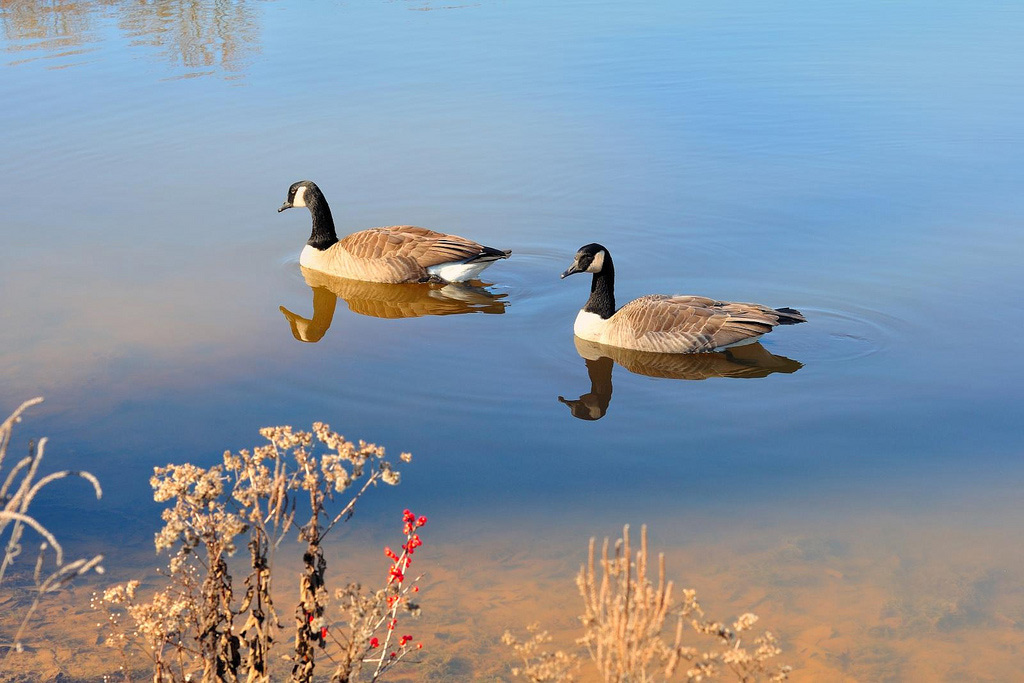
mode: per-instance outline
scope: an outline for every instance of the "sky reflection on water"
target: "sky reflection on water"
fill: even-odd
[[[519,553],[530,541],[583,551],[586,535],[614,535],[622,523],[647,521],[700,589],[715,572],[687,568],[702,548],[718,548],[721,572],[743,581],[738,610],[760,589],[778,595],[764,607],[813,675],[889,671],[861,653],[885,644],[882,625],[898,634],[899,677],[954,675],[978,657],[1006,663],[1020,642],[1015,580],[986,582],[985,576],[1017,577],[1009,548],[1020,546],[1023,356],[1014,325],[1024,312],[1023,164],[1016,145],[1024,136],[1022,9],[1002,3],[801,3],[784,7],[580,2],[481,3],[446,12],[439,3],[0,3],[4,65],[0,66],[0,178],[9,195],[0,229],[0,363],[4,410],[40,392],[48,401],[28,419],[19,436],[50,435],[49,465],[91,469],[108,491],[99,504],[71,487],[38,511],[59,533],[76,534],[127,564],[146,554],[157,516],[146,482],[153,466],[186,459],[211,463],[225,450],[251,446],[261,425],[328,421],[345,433],[417,455],[399,487],[368,500],[360,524],[405,505],[429,512],[439,538],[492,540],[514,518]],[[596,239],[615,251],[620,300],[652,292],[696,294],[798,308],[810,321],[766,336],[762,349],[803,367],[747,380],[684,381],[616,367],[588,368],[570,333],[581,291],[557,280],[577,246]],[[513,250],[513,257],[488,271],[487,299],[454,304],[494,315],[437,315],[432,287],[392,310],[388,295],[353,296],[306,280],[296,260],[307,230],[276,220],[281,193],[296,177],[314,178],[331,199],[339,231],[414,222]],[[791,543],[830,548],[836,541],[846,550],[759,573],[750,567]],[[809,634],[831,606],[852,606],[839,636]],[[557,399],[584,395],[589,385],[599,420],[577,420]],[[958,637],[983,650],[932,666],[941,644]],[[958,581],[977,587],[944,622],[936,610]],[[499,579],[513,597],[518,574]],[[981,630],[1002,644],[975,642]]]

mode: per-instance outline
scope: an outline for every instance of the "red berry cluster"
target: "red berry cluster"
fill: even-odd
[[[405,524],[404,532],[407,536],[413,533],[416,528],[424,526],[427,522],[427,519],[424,515],[417,518],[410,510],[406,509],[403,512],[403,520]]]
[[[397,628],[398,620],[396,616],[398,607],[407,600],[406,592],[419,592],[418,586],[404,587],[405,574],[411,563],[411,557],[423,543],[416,531],[428,522],[425,516],[416,516],[407,508],[403,513],[403,528],[407,541],[401,545],[402,553],[398,554],[389,547],[384,546],[384,554],[391,562],[388,575],[388,586],[393,592],[387,596],[387,607],[390,617],[386,622],[387,633],[383,643],[376,637],[370,638],[368,643],[370,650],[383,647],[385,654],[393,642],[391,639]],[[412,646],[413,636],[404,635],[399,638],[397,646],[398,650],[387,654],[387,658],[397,661],[407,653]],[[415,649],[422,649],[422,643],[416,643]],[[382,661],[386,656],[382,653]]]
[[[398,555],[388,547],[383,548],[385,555],[394,562],[389,569],[389,585],[395,581],[402,583],[405,578],[405,572],[411,563],[411,556],[423,543],[415,530],[425,525],[428,519],[424,516],[416,517],[410,510],[406,509],[403,512],[404,532],[408,540],[401,547],[403,551],[402,556]]]

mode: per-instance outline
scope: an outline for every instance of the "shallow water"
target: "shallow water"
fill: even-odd
[[[48,399],[20,428],[20,436],[50,435],[47,466],[88,468],[104,482],[104,500],[89,501],[85,487],[64,481],[35,511],[61,536],[106,553],[111,568],[145,563],[158,516],[146,482],[154,464],[215,461],[223,450],[257,444],[259,426],[327,421],[346,434],[416,454],[398,489],[378,492],[363,508],[364,523],[407,506],[430,514],[441,576],[481,548],[496,559],[510,553],[551,580],[523,587],[521,575],[489,559],[467,587],[514,596],[523,617],[488,615],[473,647],[493,638],[489,660],[467,664],[480,675],[500,668],[500,630],[557,599],[572,616],[572,575],[590,535],[614,535],[623,523],[648,523],[684,581],[711,592],[725,611],[759,611],[807,679],[955,678],[977,670],[1008,671],[1023,645],[1019,563],[1022,469],[1020,318],[1024,310],[1023,90],[1022,9],[1007,3],[798,3],[781,9],[750,3],[700,7],[683,3],[391,2],[313,6],[285,2],[0,3],[0,179],[6,191],[0,233],[0,370],[3,411],[36,394]],[[762,350],[795,363],[761,377],[685,379],[687,373],[631,362],[588,364],[572,339],[572,319],[588,293],[584,276],[559,281],[577,246],[603,242],[615,257],[619,303],[644,293],[679,292],[798,308],[810,321],[765,336]],[[515,253],[485,272],[481,292],[350,293],[305,278],[296,261],[310,224],[302,211],[275,213],[290,182],[310,177],[324,189],[341,231],[403,222],[444,229]],[[442,597],[431,625],[440,632],[473,617],[472,600]],[[565,403],[590,394],[583,421]]]

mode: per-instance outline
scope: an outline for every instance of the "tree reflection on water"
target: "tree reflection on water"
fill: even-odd
[[[66,59],[98,50],[103,41],[115,36],[126,38],[132,48],[147,47],[154,49],[159,58],[180,71],[179,77],[214,75],[229,78],[240,78],[251,57],[259,51],[260,24],[254,3],[240,0],[154,0],[139,2],[123,0],[97,0],[77,2],[34,0],[0,0],[0,25],[5,41],[5,51],[20,55],[8,65],[16,65],[38,59]],[[59,62],[54,67],[74,66],[74,63]]]

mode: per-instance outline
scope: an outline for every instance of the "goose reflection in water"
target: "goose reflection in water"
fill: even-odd
[[[313,294],[313,318],[305,318],[281,306],[280,310],[288,322],[296,341],[314,343],[323,338],[332,323],[338,297],[343,299],[354,313],[381,318],[407,318],[434,315],[453,315],[477,312],[501,315],[505,310],[507,294],[493,294],[484,287],[460,283],[444,284],[381,284],[335,277],[318,271],[302,268],[302,273]]]
[[[666,354],[633,350],[599,344],[574,337],[577,351],[585,361],[592,389],[573,401],[559,395],[558,400],[568,406],[573,416],[585,420],[598,420],[606,414],[612,395],[612,372],[615,362],[633,373],[659,378],[690,380],[702,380],[714,377],[749,378],[762,378],[774,373],[794,373],[803,366],[800,362],[773,354],[756,342],[715,352],[694,354]]]

